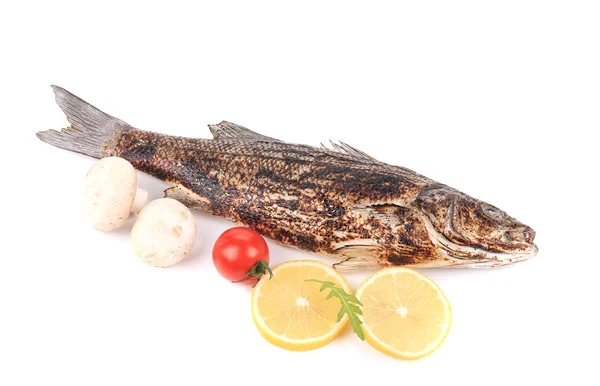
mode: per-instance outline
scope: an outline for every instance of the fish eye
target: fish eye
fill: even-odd
[[[499,209],[490,205],[483,205],[482,208],[483,212],[489,217],[493,219],[498,219],[502,218],[503,212]]]

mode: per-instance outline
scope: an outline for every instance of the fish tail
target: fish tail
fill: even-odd
[[[114,139],[117,133],[132,130],[131,126],[124,122],[101,111],[63,88],[52,85],[55,94],[56,102],[63,111],[71,125],[59,131],[51,130],[37,132],[36,136],[43,141],[59,148],[87,155],[92,157],[99,158],[112,155],[115,143]]]

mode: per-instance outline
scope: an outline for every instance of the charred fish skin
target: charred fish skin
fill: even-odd
[[[380,266],[395,265],[423,265],[442,259],[429,239],[420,215],[408,206],[421,189],[431,183],[423,177],[412,179],[409,172],[398,173],[391,167],[372,161],[357,164],[356,157],[328,150],[256,139],[217,138],[213,140],[175,138],[147,132],[133,130],[120,134],[112,154],[127,159],[138,169],[180,187],[166,192],[167,196],[182,200],[185,204],[250,227],[279,242],[308,251],[348,259],[347,264]],[[229,123],[222,123],[222,127],[236,127]]]
[[[405,168],[383,163],[344,143],[336,144],[330,149],[288,143],[258,134],[244,127],[228,122],[208,126],[215,139],[176,137],[140,130],[104,113],[63,89],[54,86],[57,102],[66,114],[71,126],[59,132],[53,130],[37,133],[39,138],[55,146],[95,157],[118,156],[127,159],[137,169],[174,185],[165,195],[179,200],[188,206],[252,228],[264,235],[283,244],[341,260],[334,265],[338,270],[363,270],[395,265],[419,267],[489,267],[505,265],[534,256],[538,249],[533,243],[534,231],[492,206]]]

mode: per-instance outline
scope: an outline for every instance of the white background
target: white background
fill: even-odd
[[[2,187],[2,245],[0,273],[0,385],[118,385],[283,384],[523,384],[559,380],[576,384],[598,384],[598,221],[598,140],[592,137],[600,128],[600,13],[597,1],[519,1],[377,2],[213,2],[191,5],[175,1],[132,4],[125,2],[3,2],[0,8],[0,104]],[[65,127],[67,121],[55,102],[50,84],[59,84],[103,110],[139,128],[177,135],[210,137],[206,124],[228,120],[283,140],[314,145],[331,138],[351,144],[386,162],[405,166],[504,209],[537,231],[538,256],[524,263],[497,270],[423,270],[442,287],[451,302],[455,317],[449,336],[437,352],[417,362],[398,361],[379,353],[347,331],[325,348],[303,353],[287,352],[261,339],[250,318],[250,288],[226,282],[214,270],[209,252],[216,237],[233,224],[214,217],[197,214],[198,241],[190,256],[174,267],[159,270],[142,264],[133,254],[129,238],[133,217],[122,230],[107,234],[85,227],[79,214],[81,180],[94,160],[48,146],[35,138],[35,131]],[[270,242],[273,264],[292,259],[320,259]],[[158,198],[167,185],[140,173],[140,185]],[[368,275],[361,273],[347,276],[354,289]]]

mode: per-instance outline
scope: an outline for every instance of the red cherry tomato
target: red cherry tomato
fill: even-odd
[[[234,227],[226,231],[219,236],[214,245],[212,253],[213,262],[217,270],[224,278],[233,282],[242,282],[250,284],[255,284],[261,276],[267,272],[272,274],[268,265],[270,261],[268,245],[263,237],[258,233],[250,228],[242,227]]]

